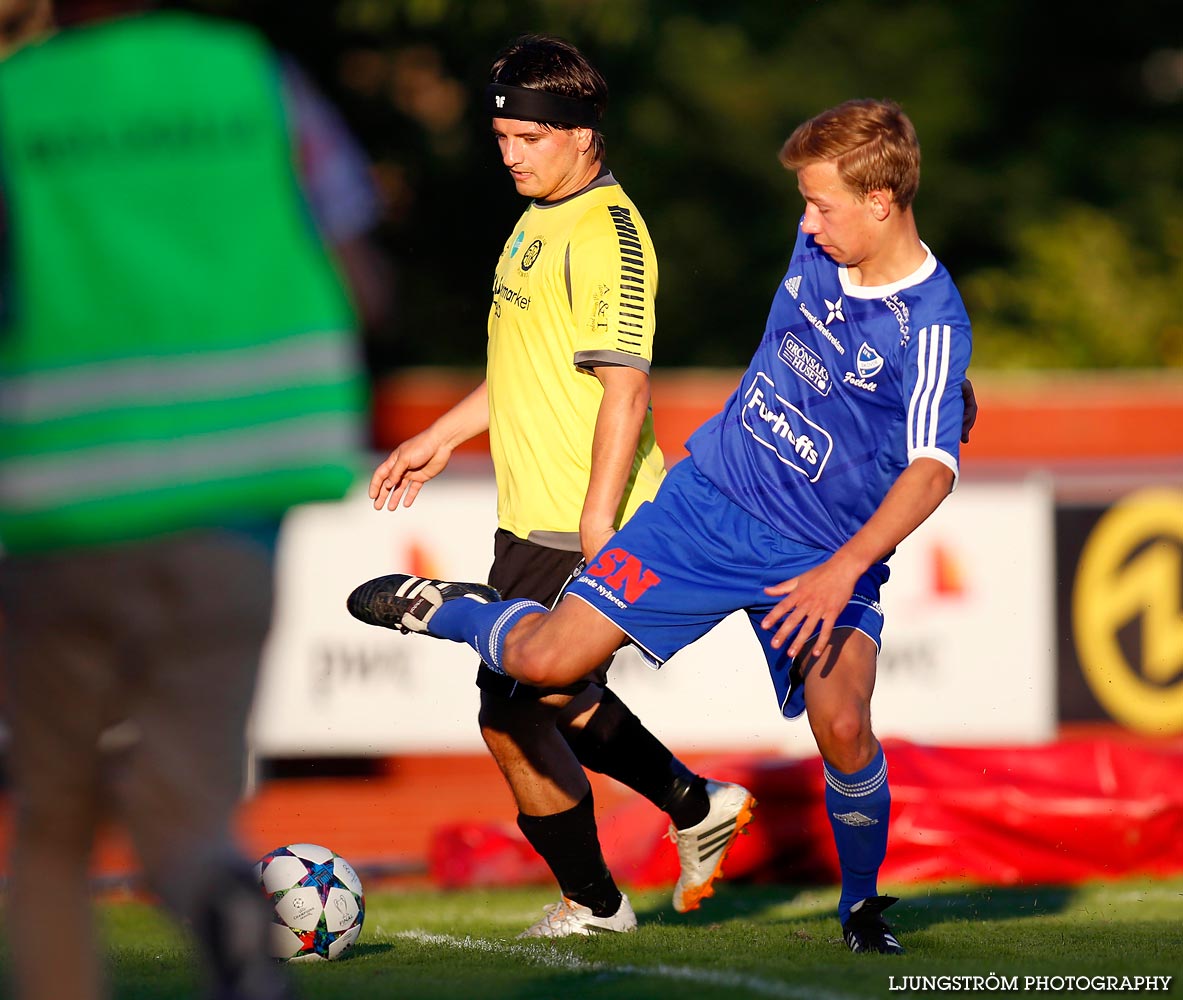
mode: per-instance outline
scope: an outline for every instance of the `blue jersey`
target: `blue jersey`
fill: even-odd
[[[721,412],[701,426],[686,443],[694,464],[722,493],[753,516],[794,541],[833,552],[846,542],[872,515],[904,468],[915,458],[929,457],[947,464],[957,475],[963,404],[961,389],[972,351],[969,319],[951,277],[930,252],[916,272],[889,286],[860,286],[800,230],[789,268],[773,300],[762,340],[741,382]]]

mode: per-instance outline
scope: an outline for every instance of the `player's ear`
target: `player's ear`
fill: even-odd
[[[894,201],[890,192],[883,189],[874,189],[867,194],[866,200],[873,216],[877,221],[883,221],[889,216]]]
[[[593,136],[593,130],[586,128],[577,128],[573,130],[575,137],[578,151],[581,155],[587,153],[592,146]]]

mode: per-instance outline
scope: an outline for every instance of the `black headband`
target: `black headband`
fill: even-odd
[[[546,91],[493,83],[487,87],[485,95],[486,111],[493,117],[558,124],[597,129],[599,121],[595,106],[591,102],[571,99]]]

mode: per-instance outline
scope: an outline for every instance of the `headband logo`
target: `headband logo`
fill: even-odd
[[[518,120],[553,124],[557,123],[574,128],[598,128],[599,116],[594,101],[566,97],[545,90],[493,83],[486,86],[484,107],[495,117],[505,115]]]

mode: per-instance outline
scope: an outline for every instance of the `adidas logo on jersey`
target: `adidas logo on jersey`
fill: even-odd
[[[800,285],[802,280],[802,276],[798,275],[785,280],[784,286],[791,296],[796,300],[798,297]]]

